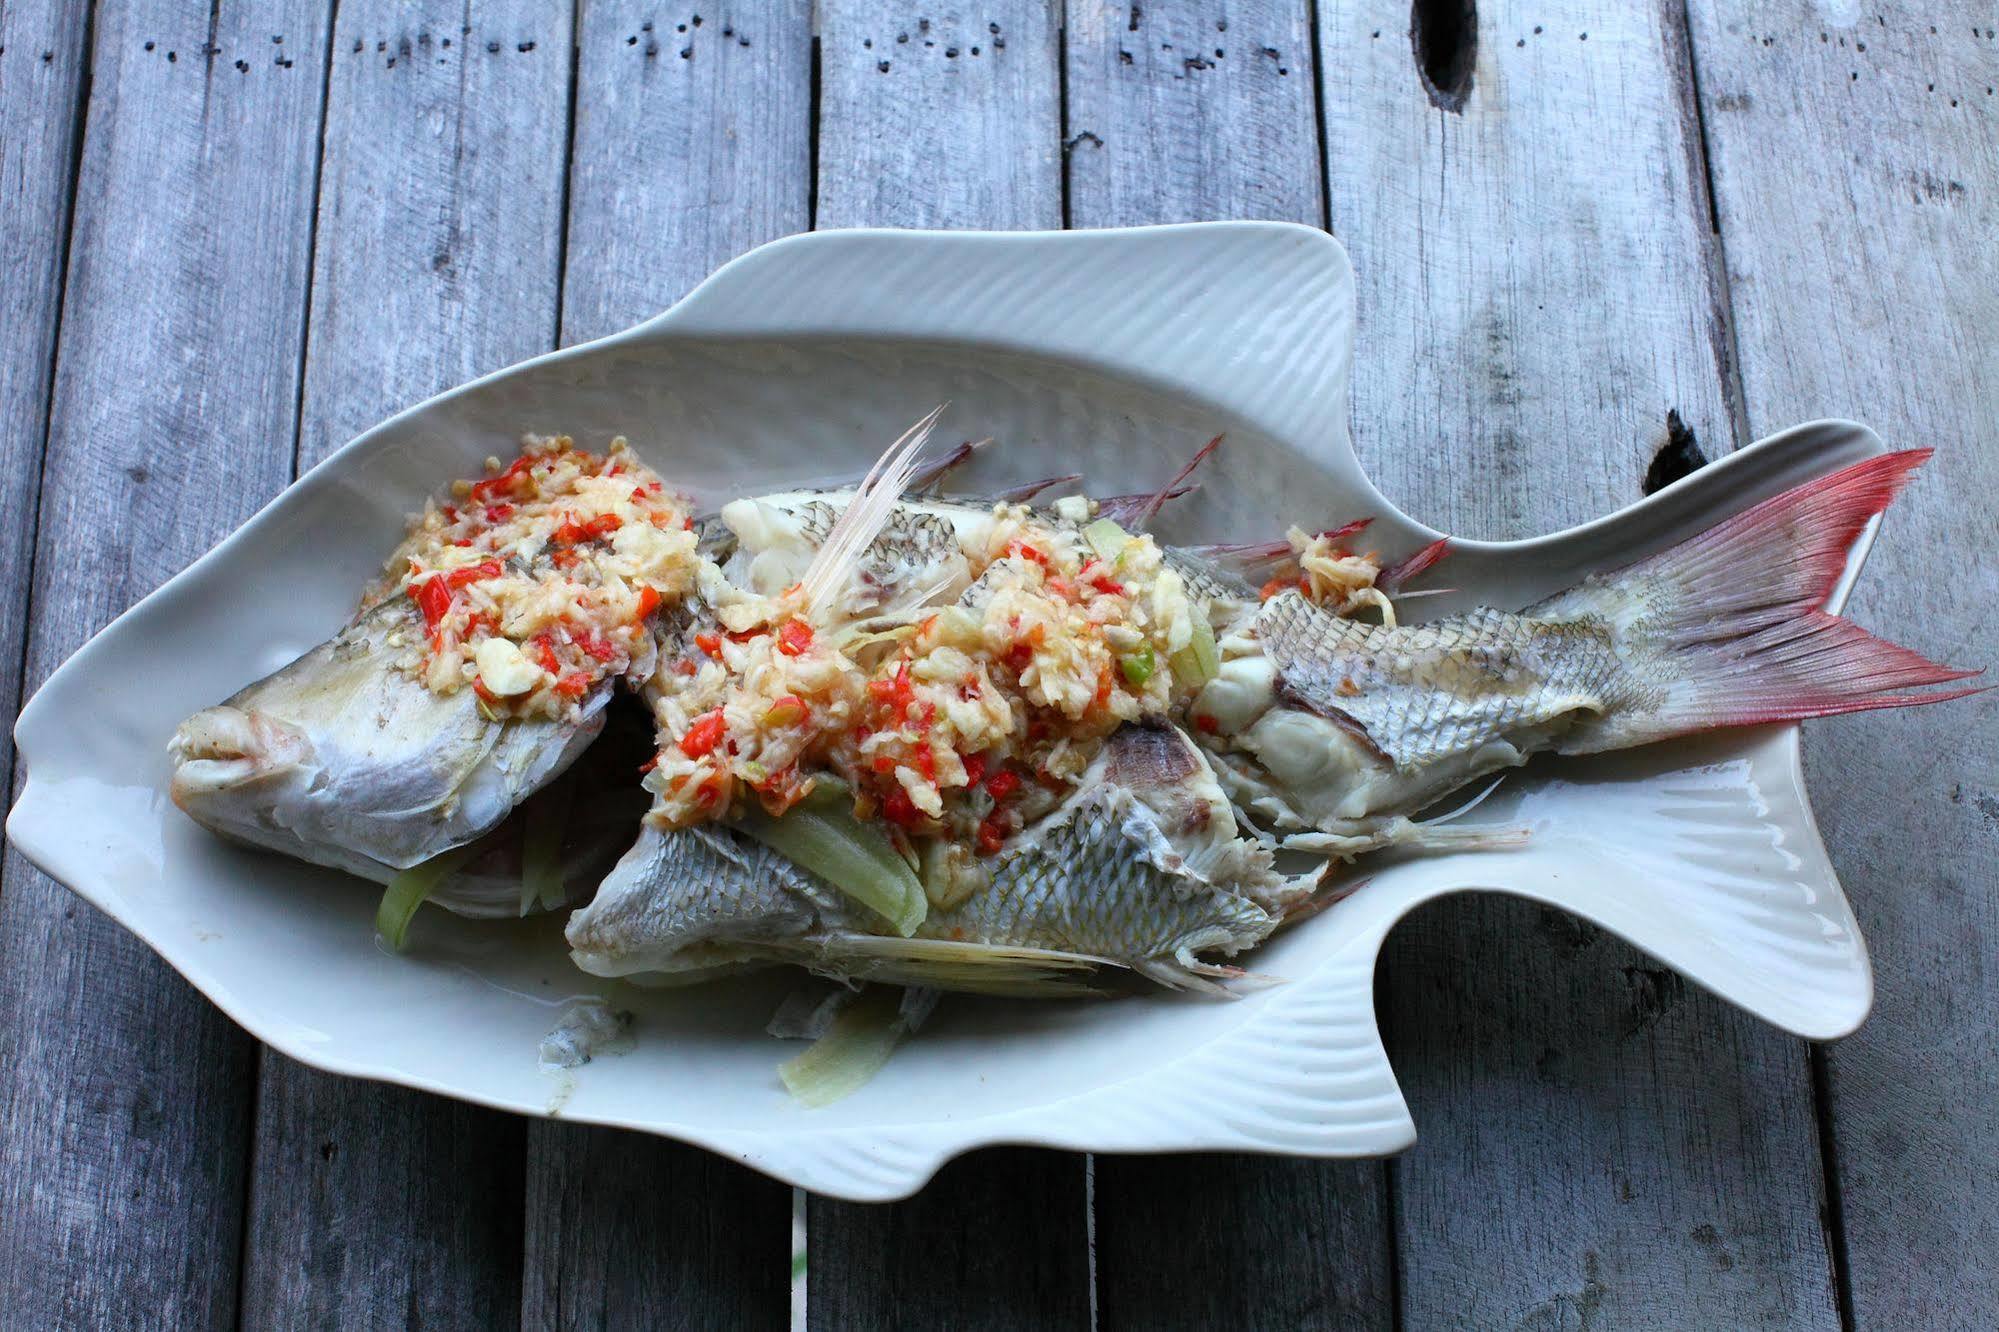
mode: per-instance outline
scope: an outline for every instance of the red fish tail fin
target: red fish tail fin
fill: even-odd
[[[1944,667],[1823,610],[1843,572],[1852,546],[1869,521],[1886,508],[1931,451],[1914,450],[1873,457],[1780,494],[1663,553],[1559,595],[1532,613],[1560,618],[1590,612],[1613,622],[1628,676],[1625,701],[1576,731],[1563,749],[1578,752],[1615,748],[1690,732],[1938,702],[1980,692],[1979,686],[1935,689],[1980,673]]]

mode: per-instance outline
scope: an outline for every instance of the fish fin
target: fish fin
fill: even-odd
[[[1205,962],[1198,959],[1191,948],[1183,947],[1170,957],[1153,957],[1137,963],[1135,969],[1142,975],[1168,989],[1223,1000],[1237,1000],[1248,990],[1267,988],[1288,983],[1286,978],[1250,971],[1230,964]]]
[[[1133,532],[1143,532],[1166,501],[1175,495],[1176,491],[1209,456],[1213,454],[1222,442],[1224,435],[1217,434],[1192,456],[1188,462],[1162,487],[1145,501],[1136,513],[1130,526]]]
[[[1083,978],[1105,968],[1120,968],[1123,964],[1106,957],[1036,948],[930,939],[909,939],[841,932],[814,939],[814,969],[843,978],[874,980],[956,991],[1019,997],[1058,997],[1102,993]]]
[[[827,535],[800,582],[808,615],[816,618],[847,585],[856,559],[875,541],[919,469],[917,458],[946,407],[941,404],[897,439],[876,462]]]
[[[935,494],[948,474],[970,459],[974,453],[994,442],[990,436],[979,440],[961,442],[943,455],[920,465],[911,473],[908,484],[908,492],[914,495]]]
[[[1097,498],[1097,518],[1110,520],[1129,531],[1141,531],[1141,522],[1150,520],[1140,517],[1148,507],[1183,497],[1200,489],[1199,482],[1153,493],[1120,495]]]
[[[1981,673],[1944,667],[1823,610],[1846,566],[1849,550],[1868,522],[1886,508],[1931,450],[1888,453],[1854,464],[1766,500],[1674,548],[1551,599],[1528,613],[1540,617],[1619,607],[1619,649],[1646,701],[1614,707],[1574,728],[1558,747],[1565,753],[1596,752],[1719,727],[1761,724],[1942,701],[1980,692],[1978,687],[1931,689]]]
[[[1068,486],[1084,479],[1081,473],[1071,473],[1041,478],[995,492],[988,497],[994,502],[1025,503],[1051,488]]]
[[[1450,538],[1439,538],[1406,557],[1381,569],[1375,578],[1375,586],[1393,596],[1406,582],[1431,568],[1448,553]]]

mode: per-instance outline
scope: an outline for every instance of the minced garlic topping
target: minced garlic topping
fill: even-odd
[[[1177,700],[1171,659],[1189,646],[1195,617],[1205,615],[1149,537],[1133,537],[1106,560],[1070,525],[1045,521],[1019,505],[999,505],[990,524],[966,529],[972,588],[953,605],[922,609],[901,622],[808,624],[793,592],[767,598],[744,592],[676,646],[667,644],[648,690],[663,744],[647,784],[660,797],[654,816],[679,827],[713,816],[752,794],[777,813],[810,789],[801,772],[830,772],[848,783],[862,816],[878,815],[913,836],[945,836],[991,853],[1021,823],[1053,804],[1088,764],[1098,743],[1124,722],[1167,715]]]
[[[426,638],[409,644],[405,667],[440,695],[471,687],[492,715],[560,717],[572,713],[601,683],[617,675],[643,680],[655,661],[648,622],[663,605],[676,604],[695,583],[699,564],[685,502],[633,455],[621,437],[601,456],[576,448],[568,437],[529,437],[510,466],[489,458],[485,479],[453,483],[450,503],[429,502],[362,601],[364,608],[405,592],[423,616]]]

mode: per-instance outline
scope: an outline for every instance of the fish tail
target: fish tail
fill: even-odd
[[[1865,460],[1771,498],[1672,549],[1550,600],[1531,614],[1587,609],[1612,619],[1629,680],[1629,699],[1564,737],[1563,752],[1595,752],[1713,728],[1779,722],[1944,701],[1982,691],[1980,686],[1934,689],[1981,674],[1942,666],[1823,610],[1845,568],[1850,549],[1869,521],[1886,508],[1932,451],[1926,449],[1891,453]]]

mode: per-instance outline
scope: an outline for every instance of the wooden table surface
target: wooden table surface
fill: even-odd
[[[717,264],[764,240],[816,226],[1085,227],[1210,218],[1281,218],[1332,228],[1354,256],[1361,312],[1353,412],[1363,462],[1403,508],[1465,536],[1522,536],[1607,513],[1673,470],[1805,418],[1846,414],[1938,457],[1889,520],[1854,605],[1856,617],[1947,661],[1997,665],[1994,492],[1999,476],[1999,15],[1992,6],[1815,0],[1485,0],[1399,0],[909,3],[293,0],[0,0],[0,697],[11,707],[103,623],[214,543],[314,461],[396,407],[547,348],[608,333],[668,305]],[[1879,1001],[1859,1035],[1820,1049],[1749,1020],[1591,927],[1524,904],[1481,898],[1428,907],[1392,936],[1378,978],[1385,1034],[1423,1138],[1397,1161],[1336,1163],[1206,1157],[1118,1159],[1000,1148],[959,1160],[907,1204],[806,1203],[805,1315],[814,1326],[1990,1327],[1999,1316],[1999,874],[1999,708],[1988,700],[1807,727],[1809,775],[1824,833],[1872,946]],[[256,1045],[133,939],[9,853],[0,890],[0,1325],[7,1327],[772,1326],[791,1316],[791,1191],[692,1149],[628,1133],[523,1119],[310,1071]]]

